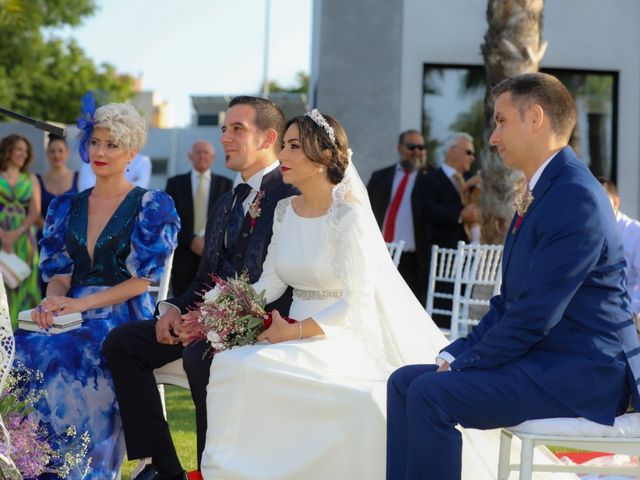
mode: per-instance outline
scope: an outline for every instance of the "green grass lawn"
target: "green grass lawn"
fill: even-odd
[[[165,396],[167,411],[167,415],[174,443],[183,468],[188,471],[197,469],[196,450],[195,415],[192,399],[189,391],[179,387],[167,385],[165,388]],[[125,461],[122,468],[122,480],[129,480],[132,471],[138,462],[136,459],[135,461]]]

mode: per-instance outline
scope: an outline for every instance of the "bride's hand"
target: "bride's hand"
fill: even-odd
[[[273,310],[272,315],[272,323],[270,327],[257,336],[257,341],[267,340],[271,343],[276,343],[293,340],[297,340],[299,337],[299,327],[297,323],[298,322],[291,324],[284,320],[277,310]]]

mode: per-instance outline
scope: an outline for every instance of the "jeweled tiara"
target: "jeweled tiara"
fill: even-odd
[[[317,109],[314,109],[304,114],[309,117],[326,132],[330,139],[333,144],[336,145],[335,134],[334,130],[329,124],[325,118]]]

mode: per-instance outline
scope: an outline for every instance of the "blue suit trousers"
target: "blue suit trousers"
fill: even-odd
[[[455,428],[458,424],[466,428],[489,429],[516,425],[526,420],[555,417],[578,417],[572,410],[560,403],[531,381],[517,366],[509,365],[490,370],[436,372],[437,365],[407,365],[393,373],[388,382],[387,480],[457,480],[461,479],[462,441],[460,432]],[[496,465],[499,460],[496,452]]]

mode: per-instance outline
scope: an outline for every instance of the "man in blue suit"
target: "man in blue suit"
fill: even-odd
[[[441,351],[436,365],[410,365],[397,370],[388,381],[388,428],[387,479],[453,480],[461,478],[461,436],[455,427],[487,429],[516,425],[526,420],[555,417],[582,417],[611,426],[616,415],[625,412],[631,396],[633,406],[639,408],[640,348],[625,287],[625,262],[610,204],[600,185],[567,145],[576,117],[575,103],[563,84],[549,74],[524,74],[506,80],[493,88],[496,127],[490,139],[506,166],[523,171],[532,194],[520,201],[519,214],[514,217],[504,245],[502,292],[491,300],[490,310],[466,338],[459,339]]]

